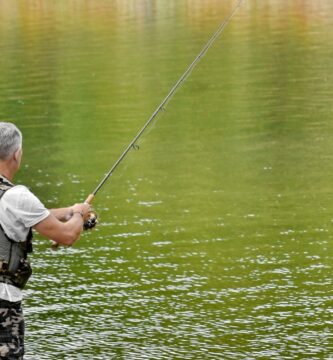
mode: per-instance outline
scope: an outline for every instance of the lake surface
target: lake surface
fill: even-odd
[[[333,356],[332,264],[333,258],[333,2],[329,0],[271,0],[263,1],[249,0],[244,2],[225,30],[139,143],[139,150],[132,150],[96,197],[94,203],[100,222],[94,231],[85,233],[75,246],[52,251],[47,240],[36,235],[33,255],[34,275],[25,292],[27,359],[127,359],[328,359]],[[15,182],[26,184],[49,207],[60,207],[83,201],[93,190],[236,3],[235,1],[197,0],[8,1],[0,0],[0,119],[14,121],[22,130],[24,137],[24,162]]]

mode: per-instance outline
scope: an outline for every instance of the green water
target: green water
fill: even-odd
[[[247,0],[220,37],[169,104],[167,109],[139,143],[140,149],[130,153],[95,199],[94,206],[101,219],[97,229],[84,235],[74,247],[51,251],[48,241],[37,236],[33,255],[34,275],[25,293],[27,359],[327,359],[333,355],[332,321],[333,199],[333,102],[333,4],[330,0],[306,1],[270,0],[263,2]],[[24,163],[15,181],[29,185],[48,207],[65,206],[83,200],[91,192],[197,54],[235,3],[231,1],[197,0],[189,1],[143,0],[61,1],[0,1],[0,119],[15,121],[24,133]]]

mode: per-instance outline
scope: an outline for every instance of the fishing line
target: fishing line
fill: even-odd
[[[91,203],[93,199],[98,192],[109,178],[131,149],[139,149],[137,142],[141,136],[160,112],[165,109],[168,103],[174,95],[179,88],[190,74],[197,64],[206,53],[208,50],[223,31],[238,9],[240,7],[243,0],[239,0],[234,7],[231,12],[221,23],[208,41],[193,61],[173,86],[167,95],[153,113],[144,125],[139,131],[120,156],[92,193],[88,197],[86,200],[87,203]]]

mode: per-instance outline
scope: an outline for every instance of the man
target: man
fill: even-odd
[[[22,155],[22,135],[19,129],[13,123],[0,122],[0,359],[16,360],[23,359],[24,351],[24,323],[21,304],[22,296],[22,290],[31,274],[31,269],[26,255],[32,251],[32,228],[42,235],[61,244],[70,245],[78,240],[83,229],[84,222],[89,216],[90,208],[89,204],[83,203],[64,208],[47,210],[40,200],[24,186],[20,185],[15,186],[12,182],[15,174],[20,167]]]

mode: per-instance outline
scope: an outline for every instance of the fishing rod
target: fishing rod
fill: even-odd
[[[118,159],[113,165],[106,175],[102,179],[93,192],[89,195],[85,201],[85,203],[91,204],[94,198],[119,165],[123,160],[131,149],[137,147],[136,143],[145,131],[161,111],[164,110],[167,104],[171,99],[174,95],[177,90],[182,84],[190,74],[191,72],[219,36],[223,31],[238,9],[240,7],[243,0],[238,0],[238,1],[231,11],[229,15],[222,21],[216,30],[202,49],[185,71],[173,86],[167,95],[152,114],[144,125],[133,139],[128,145]],[[88,228],[93,227],[96,223],[96,216],[93,212],[91,216],[84,225]],[[52,247],[55,248],[60,245],[57,243],[53,243]],[[88,226],[90,221],[92,226]]]
[[[105,183],[113,173],[128,153],[132,148],[136,148],[136,144],[139,139],[152,122],[161,111],[165,109],[166,104],[171,100],[176,91],[186,79],[197,64],[200,60],[205,54],[222,32],[234,15],[240,6],[243,0],[239,0],[232,10],[230,14],[224,19],[215,32],[208,41],[193,61],[174,85],[166,96],[147,121],[134,138],[129,144],[108,172],[97,186],[93,192],[88,196],[85,202],[90,204],[96,195]]]

